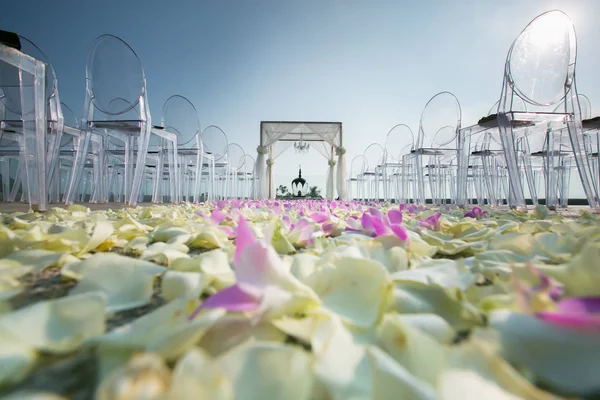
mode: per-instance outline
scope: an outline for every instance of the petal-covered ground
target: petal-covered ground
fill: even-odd
[[[322,201],[232,201],[192,205],[139,207],[134,209],[91,211],[82,205],[40,213],[0,214],[0,397],[35,399],[316,399],[547,399],[597,396],[600,392],[600,219],[589,213],[555,214],[540,206],[531,213],[475,207],[464,209]]]

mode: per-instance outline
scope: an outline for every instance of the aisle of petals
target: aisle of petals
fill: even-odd
[[[600,357],[600,220],[586,211],[574,217],[552,213],[541,205],[532,213],[475,207],[462,208],[327,201],[223,201],[194,205],[140,207],[133,209],[95,211],[79,206],[39,213],[0,214],[0,394],[21,398],[73,398],[74,385],[29,385],[48,365],[85,353],[96,366],[92,377],[78,384],[100,399],[234,399],[516,399],[538,399],[592,395],[600,392]]]

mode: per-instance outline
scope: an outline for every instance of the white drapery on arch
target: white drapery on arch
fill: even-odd
[[[275,198],[274,168],[275,160],[295,142],[300,140],[301,136],[304,141],[310,142],[311,146],[326,158],[329,166],[327,175],[326,198],[334,200],[336,187],[339,199],[347,200],[345,150],[343,146],[343,139],[342,122],[312,122],[276,121],[261,121],[260,144],[257,149],[256,176],[258,180],[258,198]]]

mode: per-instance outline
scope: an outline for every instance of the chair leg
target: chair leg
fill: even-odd
[[[0,173],[2,176],[2,187],[3,201],[7,202],[9,198],[10,186],[10,159],[5,158],[0,160]]]
[[[574,158],[588,204],[593,209],[597,209],[599,204],[598,188],[596,186],[592,176],[591,168],[587,161],[587,159],[582,141],[582,135],[581,122],[576,122],[571,119],[567,123],[570,139],[572,145]]]
[[[17,169],[13,186],[9,194],[8,201],[9,202],[15,202],[18,194],[18,192],[22,185],[23,177],[23,170],[21,161],[19,159],[19,163]],[[23,186],[22,191],[25,190],[25,186]]]
[[[19,74],[21,85],[21,105],[22,115],[32,116],[33,120],[23,120],[24,139],[22,144],[25,164],[25,175],[23,183],[26,191],[30,205],[33,209],[46,210],[48,199],[47,172],[47,154],[46,150],[47,138],[47,130],[45,80],[45,66],[35,65],[35,72],[31,75],[19,70]],[[25,80],[33,79],[34,96],[32,103],[27,101],[30,97],[24,92]]]
[[[79,136],[77,140],[78,142],[75,156],[73,163],[70,180],[65,198],[65,203],[68,205],[73,204],[79,192],[79,187],[81,186],[85,163],[91,136],[91,132],[87,131]]]
[[[426,201],[425,196],[425,185],[423,173],[422,156],[418,153],[414,158],[414,177],[417,181],[417,188],[416,199],[418,203],[424,205]]]
[[[137,205],[143,182],[146,161],[150,138],[150,132],[148,123],[144,123],[142,127],[140,135],[138,137],[138,152],[136,162],[134,169],[134,174],[129,201],[130,205],[134,206]]]
[[[177,144],[169,141],[167,143],[167,150],[169,182],[170,199],[170,203],[175,204],[180,201],[179,196],[180,196],[179,177],[177,173]],[[162,180],[162,176],[158,179]]]
[[[201,154],[200,150],[196,156],[195,177],[193,197],[196,203],[200,202],[200,187],[202,175],[202,165],[203,161],[202,152]]]
[[[509,191],[509,206],[512,208],[518,208],[526,206],[523,188],[520,177],[520,171],[517,158],[517,150],[515,146],[515,135],[506,116],[498,113],[498,118],[501,142],[506,160],[506,164],[508,169]]]
[[[534,205],[538,205],[539,204],[536,187],[535,188],[535,183],[532,164],[531,161],[531,157],[526,152],[523,156],[523,166],[526,180],[530,193],[531,198]]]

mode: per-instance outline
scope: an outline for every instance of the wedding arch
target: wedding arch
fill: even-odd
[[[256,174],[258,187],[257,194],[259,198],[275,198],[274,164],[277,158],[294,144],[301,141],[308,142],[313,149],[326,158],[329,166],[327,174],[326,193],[326,199],[335,199],[334,188],[336,188],[338,197],[343,200],[347,199],[345,150],[343,146],[342,122],[275,121],[261,121],[260,128],[260,144],[257,150]]]

